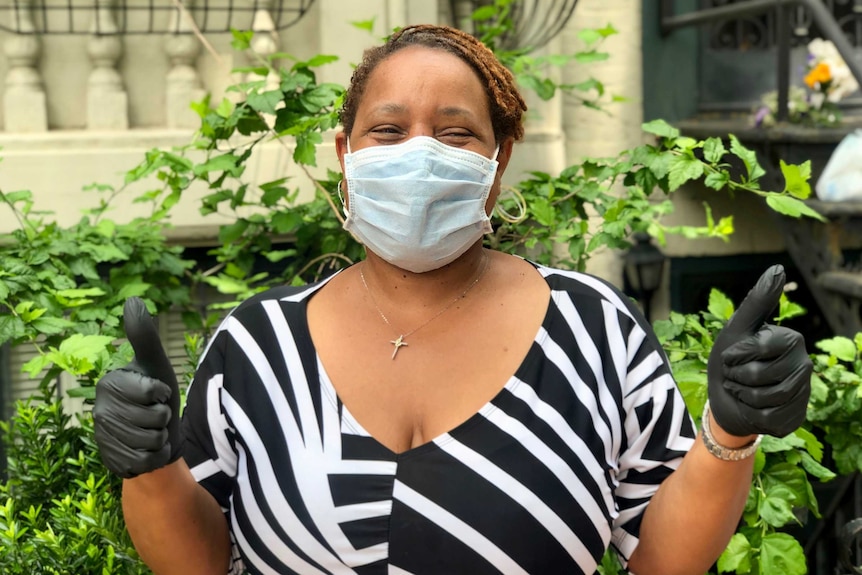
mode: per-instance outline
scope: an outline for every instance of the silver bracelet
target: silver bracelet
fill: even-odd
[[[701,424],[701,436],[706,449],[714,456],[724,461],[739,461],[747,458],[751,456],[757,451],[762,439],[762,435],[758,435],[754,441],[749,444],[739,448],[731,448],[720,445],[715,439],[711,431],[709,420],[710,409],[708,399],[703,410]]]

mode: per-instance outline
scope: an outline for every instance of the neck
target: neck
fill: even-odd
[[[483,261],[490,257],[482,247],[481,242],[477,243],[455,261],[443,267],[423,273],[415,273],[393,266],[369,251],[366,260],[361,265],[370,289],[379,302],[386,302],[391,306],[432,307],[450,300],[463,292],[489,262]]]

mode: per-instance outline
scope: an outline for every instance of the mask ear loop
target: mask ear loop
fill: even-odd
[[[507,186],[497,199],[494,208],[494,213],[503,221],[510,224],[517,224],[523,222],[527,217],[527,203],[522,193],[516,188],[512,186]],[[512,214],[503,207],[502,201],[510,198],[514,198],[518,210],[517,215]]]
[[[342,187],[344,182],[344,178],[340,179],[337,185],[337,194],[343,208],[345,207],[345,203],[343,193],[343,189]]]

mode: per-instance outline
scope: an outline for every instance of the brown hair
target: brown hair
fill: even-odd
[[[348,134],[352,131],[360,101],[364,94],[369,77],[379,64],[396,52],[411,45],[443,50],[458,57],[473,68],[484,85],[488,97],[492,126],[498,143],[510,136],[519,141],[524,134],[523,119],[527,106],[517,88],[512,73],[502,65],[490,49],[468,33],[447,26],[427,25],[416,25],[406,27],[395,33],[382,45],[366,50],[360,63],[353,72],[339,115],[343,128]]]

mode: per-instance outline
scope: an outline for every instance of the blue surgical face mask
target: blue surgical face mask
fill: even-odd
[[[344,228],[375,254],[396,266],[418,274],[436,269],[454,261],[485,234],[493,231],[485,207],[498,167],[496,159],[499,146],[492,160],[477,153],[445,145],[431,137],[419,136],[400,144],[374,146],[351,152],[348,140],[348,153],[344,155],[345,177],[349,201]]]

